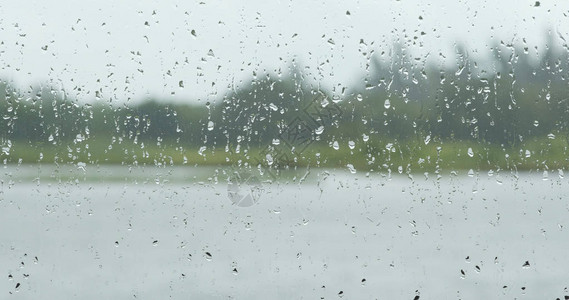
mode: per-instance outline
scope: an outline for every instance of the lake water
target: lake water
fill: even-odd
[[[251,207],[234,206],[226,181],[211,176],[211,170],[192,168],[157,169],[99,168],[68,168],[7,166],[1,172],[0,210],[0,299],[339,299],[412,299],[418,295],[423,299],[557,299],[569,294],[569,187],[566,179],[551,172],[546,181],[541,173],[508,174],[446,175],[439,179],[417,175],[413,177],[351,174],[346,170],[331,171],[313,170],[304,178],[273,183],[263,183]],[[244,183],[240,192],[248,190]]]

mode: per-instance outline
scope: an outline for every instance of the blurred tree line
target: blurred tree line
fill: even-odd
[[[484,70],[469,54],[465,47],[455,46],[456,60],[452,67],[439,66],[411,58],[408,49],[398,43],[394,45],[389,59],[371,58],[367,72],[362,84],[334,91],[323,91],[305,78],[301,68],[293,64],[285,76],[268,75],[256,78],[211,103],[196,105],[177,103],[164,103],[157,99],[151,99],[132,105],[97,102],[84,103],[67,98],[47,87],[21,92],[5,83],[0,83],[0,143],[4,148],[15,142],[26,143],[33,147],[68,144],[86,140],[103,143],[115,140],[189,147],[204,146],[231,150],[237,147],[260,147],[281,142],[299,142],[281,140],[292,127],[305,127],[310,142],[331,145],[333,141],[361,140],[362,136],[382,140],[415,141],[421,143],[432,141],[466,141],[512,147],[526,139],[552,134],[565,136],[569,131],[569,52],[553,47],[554,42],[550,41],[538,61],[531,61],[529,48],[499,42],[492,46],[492,56],[483,62],[492,68]],[[339,112],[326,121],[315,119],[307,110],[333,107]]]

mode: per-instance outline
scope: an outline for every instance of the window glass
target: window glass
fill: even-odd
[[[438,299],[525,298],[569,299],[567,268],[568,184],[564,175],[569,164],[569,4],[561,1],[433,1],[422,3],[406,1],[289,1],[267,2],[102,1],[80,3],[65,1],[4,1],[0,7],[0,95],[0,274],[0,299],[72,298],[93,299]]]

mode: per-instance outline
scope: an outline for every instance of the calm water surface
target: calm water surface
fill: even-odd
[[[569,227],[569,187],[566,179],[555,175],[543,180],[543,174],[512,174],[446,175],[439,179],[416,174],[412,180],[406,176],[354,175],[345,170],[327,171],[311,170],[301,184],[299,178],[264,184],[255,193],[257,203],[249,207],[239,207],[231,201],[226,180],[216,177],[211,170],[191,168],[160,169],[96,168],[9,167],[3,168],[0,195],[0,299],[338,299],[412,299],[419,294],[421,299],[553,299],[569,295]],[[247,193],[248,185],[242,184],[240,192]]]

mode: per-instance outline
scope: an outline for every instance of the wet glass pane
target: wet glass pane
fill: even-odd
[[[488,298],[569,299],[567,268],[568,183],[564,175],[569,165],[569,4],[559,1],[500,1],[412,3],[408,1],[304,1],[190,2],[178,1],[129,3],[105,0],[80,4],[69,1],[5,1],[0,8],[0,96],[0,276],[0,299],[74,298],[91,299],[475,299]]]

